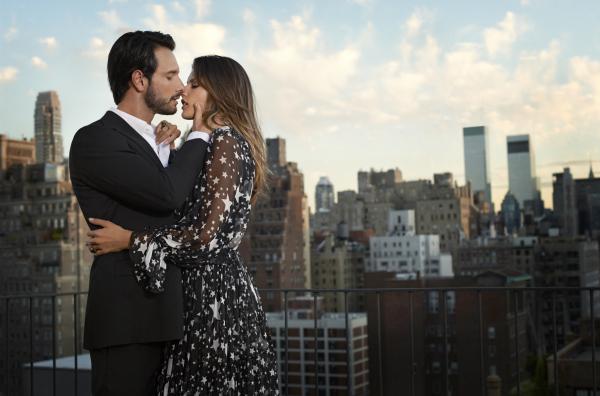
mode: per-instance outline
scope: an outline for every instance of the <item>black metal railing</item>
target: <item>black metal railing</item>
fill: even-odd
[[[487,395],[485,345],[485,296],[505,294],[506,312],[513,320],[507,324],[514,330],[514,343],[510,346],[516,378],[511,383],[512,394],[521,395],[523,380],[522,372],[523,360],[519,336],[523,318],[521,312],[539,313],[541,304],[550,301],[551,312],[540,312],[545,318],[549,313],[552,324],[549,328],[534,328],[535,332],[550,332],[551,349],[545,348],[544,359],[552,362],[552,377],[548,380],[550,391],[558,396],[560,387],[558,356],[560,348],[566,345],[564,329],[559,340],[559,322],[557,310],[560,298],[575,293],[581,297],[580,321],[589,320],[589,332],[592,372],[590,394],[597,395],[598,389],[596,347],[596,309],[600,307],[593,301],[600,296],[600,288],[578,287],[513,287],[483,287],[433,288],[418,288],[309,289],[264,289],[263,293],[278,293],[283,304],[284,346],[281,352],[283,362],[278,362],[282,393],[286,396],[290,390],[290,343],[289,337],[290,321],[295,320],[291,314],[290,301],[299,295],[312,295],[313,323],[313,380],[303,383],[307,390],[313,389],[316,396],[323,388],[318,378],[324,375],[319,372],[319,319],[318,310],[319,298],[334,294],[343,294],[343,315],[345,325],[346,381],[345,390],[347,395],[363,394],[354,389],[351,314],[349,295],[365,295],[369,300],[367,304],[369,336],[374,335],[377,340],[369,340],[369,360],[376,361],[377,372],[371,372],[369,377],[377,391],[369,394],[385,395],[391,390],[383,388],[387,380],[383,364],[384,347],[383,343],[382,310],[384,301],[395,299],[407,302],[406,316],[408,320],[408,355],[397,359],[408,359],[410,370],[408,383],[401,393],[413,396],[418,394],[416,335],[423,322],[418,322],[416,316],[419,308],[428,312],[421,312],[421,318],[432,313],[437,316],[442,328],[441,336],[443,340],[442,383],[441,394],[447,395],[452,388],[449,343],[451,337],[456,337],[456,330],[450,332],[449,317],[456,314],[459,293],[471,293],[477,306],[472,309],[477,315],[472,324],[478,337],[479,350],[478,357],[480,395]],[[35,321],[34,302],[39,301],[49,301],[51,305],[51,325],[52,395],[57,394],[57,299],[73,299],[73,351],[74,358],[72,394],[79,394],[78,352],[82,350],[80,329],[81,325],[80,311],[81,301],[87,292],[74,293],[64,293],[0,296],[0,307],[4,307],[2,328],[4,338],[4,395],[16,394],[9,379],[23,374],[13,370],[29,367],[29,394],[34,395],[36,348],[34,341]],[[28,328],[27,342],[21,339],[13,345],[10,341],[12,320],[15,315],[28,322],[18,324],[20,329]],[[22,362],[11,361],[11,352],[20,349]],[[548,345],[545,335],[533,345],[528,345],[539,350],[541,345]],[[450,292],[454,295],[453,307],[449,305]],[[563,308],[570,306],[566,302],[561,301]],[[434,295],[438,295],[435,299],[427,300]]]

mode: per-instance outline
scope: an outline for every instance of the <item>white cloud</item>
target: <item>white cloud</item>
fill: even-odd
[[[354,3],[361,6],[365,6],[368,5],[372,3],[372,0],[350,0]]]
[[[169,32],[176,42],[176,48],[175,52],[180,68],[185,72],[189,72],[194,58],[198,56],[210,54],[224,54],[223,43],[227,32],[223,26],[211,23],[181,23],[175,20],[171,20],[164,6],[160,5],[153,5],[151,17],[144,19],[144,24],[148,29]],[[183,74],[181,79],[186,79],[187,75]]]
[[[204,18],[210,12],[211,0],[194,0],[196,13],[196,16],[200,19]]]
[[[116,10],[112,10],[105,11],[101,11],[97,14],[101,17],[100,18],[104,23],[111,31],[116,32],[122,34],[131,29],[128,26],[120,17]]]
[[[256,17],[253,11],[247,8],[243,10],[243,12],[242,17],[244,22],[247,24],[251,24],[255,22],[256,18]]]
[[[90,58],[99,59],[107,59],[108,55],[110,49],[108,45],[105,41],[100,38],[96,37],[92,37],[89,42],[87,49],[82,52],[83,56]]]
[[[268,108],[270,120],[291,132],[299,132],[305,130],[308,121],[332,125],[331,118],[342,117],[349,109],[344,106],[344,90],[355,74],[360,53],[358,49],[349,44],[340,49],[330,50],[324,44],[324,39],[320,30],[309,25],[306,17],[294,16],[285,22],[271,20],[272,42],[268,45],[251,50],[247,55],[249,73],[253,80],[261,108]]]
[[[33,56],[35,57],[32,57],[31,62],[32,66],[33,66],[38,69],[45,69],[47,68],[47,64],[44,60],[37,56]]]
[[[178,1],[175,1],[171,3],[172,8],[177,12],[181,12],[185,11],[185,7]]]
[[[507,12],[503,20],[493,27],[484,30],[484,41],[488,52],[491,56],[495,56],[499,54],[507,53],[511,49],[512,45],[521,34],[528,30],[528,25],[518,16],[511,12]]]
[[[58,42],[55,37],[49,36],[50,37],[45,37],[40,39],[39,42],[44,45],[47,49],[53,49],[57,47],[58,46]]]
[[[0,84],[5,83],[11,81],[15,79],[18,73],[18,69],[9,66],[9,67],[0,68]]]
[[[5,33],[3,35],[5,41],[9,42],[13,40],[17,35],[18,34],[18,30],[15,26],[11,26],[11,27],[7,29]]]

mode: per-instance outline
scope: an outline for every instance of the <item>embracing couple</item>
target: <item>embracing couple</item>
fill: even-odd
[[[264,142],[256,118],[252,88],[245,70],[234,59],[218,56],[202,56],[195,59],[186,85],[179,79],[179,68],[173,52],[176,44],[169,34],[137,31],[124,34],[113,44],[108,59],[108,78],[116,106],[97,121],[80,129],[74,137],[70,151],[70,176],[79,204],[90,225],[88,247],[95,255],[91,271],[85,323],[84,347],[91,352],[93,395],[278,395],[277,363],[259,296],[238,252],[238,246],[247,228],[252,204],[265,184],[266,163]],[[182,118],[193,121],[191,131],[177,150],[173,143],[181,134],[175,126],[164,122],[157,126],[151,125],[155,114],[176,114],[179,98],[182,103]]]

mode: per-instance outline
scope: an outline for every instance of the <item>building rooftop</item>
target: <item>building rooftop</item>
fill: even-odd
[[[67,356],[67,357],[56,358],[56,369],[74,369],[75,365],[75,361],[74,356]],[[91,359],[89,354],[82,354],[77,356],[77,362],[78,370],[91,370]],[[38,361],[33,364],[34,368],[46,368],[53,369],[53,361],[51,358],[50,360]],[[29,368],[29,363],[26,363],[22,366],[25,368]]]

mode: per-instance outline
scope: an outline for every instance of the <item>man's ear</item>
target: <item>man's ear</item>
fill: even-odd
[[[141,70],[135,70],[133,73],[132,71],[130,83],[133,88],[138,92],[144,92],[147,88],[149,83],[147,78]]]

